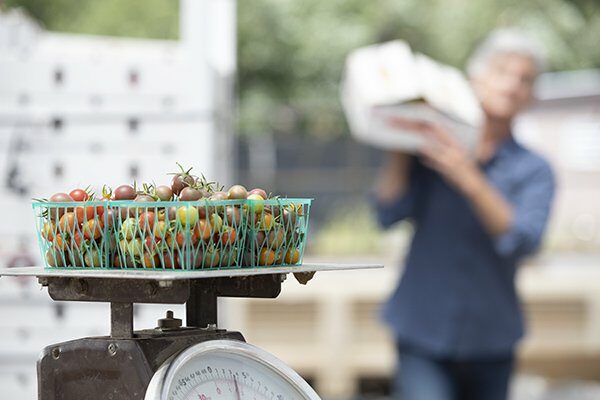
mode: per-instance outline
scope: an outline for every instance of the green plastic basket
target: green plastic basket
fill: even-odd
[[[245,213],[243,212],[244,200],[201,200],[193,201],[152,202],[112,201],[110,205],[115,219],[112,232],[117,244],[112,265],[117,268],[129,268],[181,270],[236,268],[242,267],[242,258],[246,232]]]
[[[46,268],[107,268],[110,264],[110,255],[111,239],[109,224],[108,202],[104,201],[72,202],[46,202],[36,201],[31,204],[35,214],[37,236],[42,257]]]
[[[305,248],[308,231],[309,216],[312,199],[295,199],[247,200],[246,210],[248,229],[246,236],[246,245],[244,253],[244,265],[255,267],[284,266],[301,264]]]

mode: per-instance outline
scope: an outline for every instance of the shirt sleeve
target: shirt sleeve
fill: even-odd
[[[383,202],[378,199],[375,193],[370,194],[371,203],[373,204],[379,224],[384,228],[388,228],[397,222],[410,218],[415,216],[417,200],[422,182],[419,181],[419,163],[415,160],[412,161],[408,185],[405,192],[397,198],[388,202]]]
[[[550,212],[555,190],[555,181],[550,165],[545,164],[536,169],[528,179],[522,183],[511,201],[513,207],[514,217],[511,229],[495,239],[495,249],[503,257],[514,259],[518,259],[533,253],[539,248]]]

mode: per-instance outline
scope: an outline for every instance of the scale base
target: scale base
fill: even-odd
[[[134,337],[129,339],[117,339],[109,337],[99,337],[85,338],[52,345],[45,348],[37,365],[38,375],[38,400],[95,400],[100,399],[123,400],[143,400],[150,381],[157,369],[171,356],[195,344],[209,340],[228,339],[245,341],[241,333],[216,329],[180,328],[166,331],[156,329],[135,332]]]

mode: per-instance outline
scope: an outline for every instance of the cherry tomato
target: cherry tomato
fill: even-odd
[[[153,254],[146,252],[141,259],[141,263],[143,267],[148,268],[155,268],[159,266],[160,262],[159,258],[157,254]]]
[[[59,234],[56,234],[54,238],[54,247],[58,250],[65,250],[66,246],[66,244],[63,238],[63,235]]]
[[[210,224],[208,224],[206,220],[199,220],[197,224],[195,225],[193,235],[197,237],[199,241],[200,240],[207,241],[211,238],[212,232]]]
[[[63,254],[61,251],[54,248],[49,248],[46,253],[45,256],[46,262],[48,266],[53,267],[57,267],[62,266],[63,262]]]
[[[171,254],[167,252],[164,252],[160,258],[161,263],[164,269],[181,269],[177,253],[175,251]]]
[[[221,237],[220,237],[222,245],[225,246],[234,244],[236,240],[236,233],[235,229],[231,228],[230,228],[222,233],[221,232]]]
[[[273,265],[275,261],[275,252],[272,250],[265,248],[263,248],[260,252],[258,262],[259,265],[267,265],[265,266]]]
[[[245,199],[248,197],[248,193],[246,188],[244,186],[240,185],[235,185],[231,187],[230,187],[228,192],[227,192],[229,200],[230,199]]]
[[[91,267],[100,267],[101,265],[100,253],[99,251],[95,249],[91,249],[91,250],[86,251],[84,255],[84,262],[86,266]]]
[[[284,260],[286,264],[296,264],[299,262],[300,254],[299,250],[295,248],[293,248],[288,250],[285,254]]]
[[[210,247],[204,252],[203,265],[205,268],[218,266],[220,261],[220,254],[219,250],[213,247]]]
[[[160,220],[154,225],[153,234],[157,239],[164,239],[166,236],[168,231],[168,227],[165,221],[160,221]]]
[[[80,232],[75,232],[72,237],[72,243],[71,247],[73,247],[76,249],[80,249],[82,245],[84,242],[84,240]],[[73,246],[73,242],[74,244],[76,246]]]
[[[60,217],[59,224],[59,231],[63,233],[67,233],[72,234],[75,230],[76,223],[75,222],[75,216],[73,212],[68,212],[66,213]]]
[[[77,221],[80,225],[89,220],[93,220],[94,219],[95,211],[95,207],[91,206],[88,206],[84,207],[75,207],[75,214],[77,218]]]
[[[284,232],[283,229],[276,229],[271,231],[270,231],[267,237],[267,241],[269,245],[272,249],[277,249],[283,245],[286,237]]]
[[[262,196],[258,194],[252,194],[247,197],[248,200],[251,200],[251,206],[255,213],[256,214],[260,214],[263,212],[264,208],[264,200]]]
[[[144,212],[139,215],[139,225],[141,232],[152,232],[154,228],[155,224],[155,213],[151,211],[146,211],[148,212]]]
[[[131,186],[127,185],[121,185],[114,190],[114,196],[115,200],[131,200],[135,199],[137,194],[136,193],[135,189]]]
[[[90,240],[94,239],[98,239],[102,234],[103,228],[103,224],[102,220],[96,219],[97,220],[92,219],[84,223],[83,228],[83,233],[85,238]]]
[[[177,213],[178,219],[181,225],[185,227],[191,227],[195,225],[199,219],[199,215],[198,211],[196,207],[188,206],[183,206],[178,208]]]
[[[122,223],[121,228],[121,233],[124,238],[128,240],[130,240],[134,237],[136,236],[137,225],[135,219],[136,218],[128,218]]]
[[[258,223],[258,229],[268,231],[272,229],[274,224],[274,220],[271,214],[268,213],[264,213]]]
[[[138,238],[131,240],[127,245],[127,250],[130,257],[140,257],[143,253],[143,247],[142,240]]]
[[[55,232],[56,232],[56,228],[55,224],[51,221],[45,222],[42,228],[41,234],[46,240],[51,241],[53,240]]]
[[[251,190],[247,193],[250,195],[256,194],[260,196],[262,196],[260,197],[265,200],[269,197],[268,196],[265,190],[258,188],[256,188]]]
[[[216,232],[220,231],[223,225],[223,220],[217,213],[213,213],[209,218],[209,222],[214,232]]]
[[[85,201],[89,199],[89,195],[88,194],[85,190],[81,189],[78,189],[80,188],[72,190],[69,194],[69,195],[73,200],[74,201]]]

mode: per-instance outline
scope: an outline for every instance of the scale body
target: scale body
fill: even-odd
[[[1,271],[0,276],[36,276],[42,286],[47,287],[52,300],[64,301],[109,302],[111,309],[111,332],[109,336],[84,338],[51,345],[44,349],[37,364],[38,386],[38,400],[94,400],[99,399],[122,400],[216,400],[220,399],[319,400],[318,395],[298,374],[278,359],[261,349],[246,343],[242,333],[217,328],[217,297],[234,297],[275,298],[280,294],[282,282],[289,273],[305,273],[382,267],[377,265],[305,264],[301,266],[208,271],[63,270],[51,270],[38,267],[15,268]],[[158,328],[133,331],[133,307],[134,303],[186,304],[185,326],[170,314],[158,320]]]

